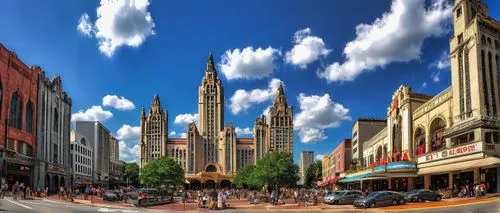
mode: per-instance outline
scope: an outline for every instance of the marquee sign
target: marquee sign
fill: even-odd
[[[466,155],[483,151],[483,147],[481,142],[477,142],[475,143],[469,144],[453,148],[448,149],[441,151],[439,151],[425,155],[418,157],[418,163],[424,163],[439,160],[445,159],[458,156]]]
[[[387,171],[399,171],[397,172],[406,171],[416,171],[416,164],[415,162],[407,161],[399,161],[401,162],[396,162],[388,163],[386,166]]]

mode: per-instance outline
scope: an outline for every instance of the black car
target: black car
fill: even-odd
[[[405,196],[406,200],[411,201],[409,202],[414,202],[433,201],[439,201],[442,199],[442,195],[439,194],[431,190],[425,189],[417,189],[415,190],[414,190],[407,192]]]
[[[355,208],[356,207],[368,208],[368,207],[372,208],[380,206],[395,205],[406,203],[403,195],[399,193],[391,191],[379,191],[377,192],[373,192],[368,195],[368,196],[358,199],[355,200],[353,204]]]

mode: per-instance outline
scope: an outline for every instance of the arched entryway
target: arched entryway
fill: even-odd
[[[431,137],[431,151],[439,150],[445,148],[446,144],[444,138],[444,131],[446,127],[446,123],[445,122],[442,118],[439,117],[434,119],[431,123],[430,129]]]
[[[65,187],[66,186],[65,182],[65,178],[63,177],[60,178],[59,186],[61,186]]]
[[[45,184],[43,190],[45,190],[45,188],[49,187],[50,189],[50,180],[51,178],[49,174],[46,174],[45,177]]]
[[[59,185],[59,179],[57,175],[53,175],[52,178],[52,185],[51,189],[52,193],[57,193]]]
[[[216,184],[214,180],[209,180],[205,181],[205,188],[216,188]]]
[[[191,180],[189,186],[190,189],[200,189],[201,187],[201,182],[197,180]]]
[[[220,183],[220,187],[224,188],[228,188],[231,187],[231,182],[228,180],[222,180]]]
[[[414,139],[415,147],[415,153],[417,156],[425,153],[426,151],[426,147],[425,149],[426,144],[425,135],[425,130],[424,130],[421,128],[417,128],[417,131],[416,129]]]
[[[206,169],[206,172],[217,172],[217,169],[215,165],[208,165]]]
[[[382,150],[382,146],[378,146],[376,153],[376,160],[380,160],[382,158],[383,154]]]

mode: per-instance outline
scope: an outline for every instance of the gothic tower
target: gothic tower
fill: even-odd
[[[158,95],[155,95],[152,102],[149,112],[146,117],[144,106],[141,111],[140,126],[140,145],[141,149],[140,158],[140,168],[142,168],[150,161],[167,155],[166,151],[167,137],[168,133],[167,132],[168,128],[167,123],[168,119],[168,115],[167,111],[162,109]]]
[[[210,53],[206,67],[205,74],[199,89],[198,113],[199,119],[199,129],[201,136],[205,139],[203,147],[204,155],[204,164],[211,162],[218,162],[218,138],[219,132],[223,129],[224,121],[224,93],[222,84],[217,74],[213,60],[212,54]]]
[[[269,142],[269,151],[284,151],[289,153],[293,153],[293,112],[292,107],[288,106],[287,103],[282,84],[280,84],[274,102],[269,111],[270,122],[269,123],[270,130],[269,131],[270,135]]]
[[[263,114],[256,119],[254,126],[254,136],[255,154],[254,159],[257,160],[261,159],[268,151],[269,141],[269,126],[267,123],[266,118]]]

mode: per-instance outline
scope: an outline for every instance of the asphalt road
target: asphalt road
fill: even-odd
[[[133,209],[107,208],[97,207],[79,204],[62,203],[46,200],[13,200],[9,197],[4,199],[0,199],[0,213],[69,213],[87,213],[91,212],[116,213],[131,213],[154,212],[166,212],[164,211],[141,209]],[[410,213],[478,213],[500,213],[500,199],[494,200],[496,201],[460,206],[426,209],[412,210],[404,211]],[[385,212],[378,209],[370,209],[366,210],[360,209],[354,210],[341,210],[337,212],[360,212],[364,213],[379,212]],[[225,210],[220,212],[263,212],[267,210],[247,210],[236,209],[232,210]],[[324,210],[322,211],[299,211],[302,212],[332,212],[337,210]],[[393,212],[402,212],[400,211],[390,211]]]

